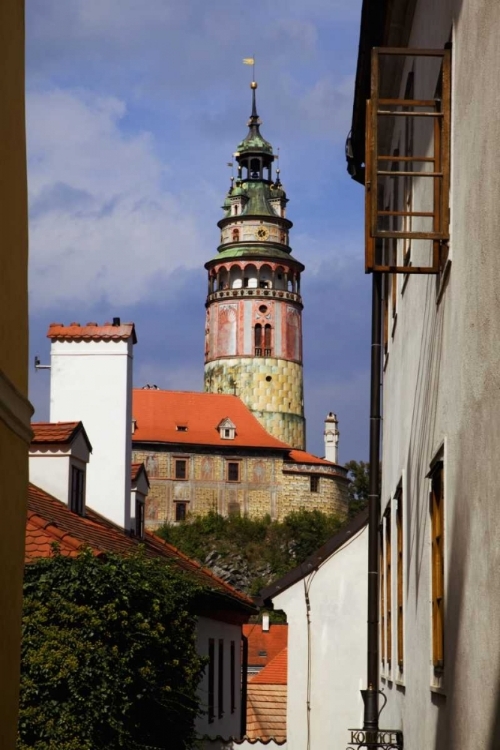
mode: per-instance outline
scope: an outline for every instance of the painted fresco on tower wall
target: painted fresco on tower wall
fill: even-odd
[[[285,355],[287,359],[298,361],[301,359],[300,344],[300,316],[298,310],[291,306],[287,306],[286,311],[286,334],[285,338],[286,344],[286,350]]]
[[[218,333],[217,342],[217,356],[235,356],[237,353],[237,304],[224,304],[219,307]]]

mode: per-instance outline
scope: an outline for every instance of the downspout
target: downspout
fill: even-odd
[[[374,272],[372,278],[372,323],[371,348],[370,428],[369,465],[369,495],[368,504],[369,510],[368,533],[368,605],[367,628],[367,689],[361,691],[364,703],[364,731],[378,732],[379,700],[379,530],[380,435],[381,419],[381,366],[382,362],[381,319],[381,303],[382,277],[379,272]]]
[[[241,637],[242,647],[242,667],[241,690],[241,701],[240,714],[241,726],[240,730],[241,734],[241,738],[244,738],[246,734],[247,724],[247,693],[248,671],[248,638],[242,633]]]

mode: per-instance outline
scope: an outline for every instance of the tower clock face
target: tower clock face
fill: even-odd
[[[268,239],[269,235],[269,230],[265,227],[260,227],[257,232],[257,236],[259,240],[263,240],[264,241]]]

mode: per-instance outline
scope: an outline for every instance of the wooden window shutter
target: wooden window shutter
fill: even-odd
[[[397,494],[397,512],[396,517],[397,539],[397,656],[399,669],[402,670],[404,663],[404,603],[403,599],[404,595],[404,540],[403,517],[403,494],[401,486]]]
[[[365,180],[366,198],[365,233],[366,245],[365,268],[367,272],[436,274],[441,271],[449,237],[451,71],[451,49],[433,50],[395,48],[372,49],[371,76],[371,98],[367,103],[366,117]],[[434,58],[439,66],[437,87],[424,98],[416,98],[414,76],[418,76],[419,62],[426,57],[425,67]],[[397,95],[388,96],[384,88],[392,73],[412,59],[415,70],[402,98]],[[391,137],[398,129],[401,118],[405,121],[405,145],[402,156],[398,150],[391,150]],[[384,253],[382,240],[397,242],[401,239],[402,249],[399,261],[398,252]],[[385,204],[385,194],[397,194],[397,204],[388,208]],[[403,190],[396,189],[395,184],[402,182]],[[430,189],[422,187],[424,182],[430,184]],[[428,76],[423,75],[422,80],[427,84]],[[392,217],[392,227],[386,222]]]
[[[444,504],[443,481],[443,464],[440,460],[434,467],[431,474],[431,544],[432,586],[432,653],[433,665],[436,672],[441,672],[444,666],[444,537]]]
[[[385,541],[386,553],[385,565],[386,603],[386,635],[387,663],[390,668],[392,661],[392,556],[391,533],[391,515],[390,506],[386,515],[385,534]]]

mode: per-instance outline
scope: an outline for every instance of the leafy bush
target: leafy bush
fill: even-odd
[[[318,511],[299,510],[290,514],[281,522],[274,521],[268,516],[258,519],[242,516],[223,517],[213,512],[201,517],[196,517],[178,525],[165,525],[156,532],[166,540],[204,564],[210,552],[218,552],[217,566],[235,559],[241,560],[251,579],[246,591],[254,595],[272,580],[283,575],[302,562],[339,530],[343,522],[339,516]]]
[[[192,604],[203,589],[162,561],[146,558],[142,553],[128,557],[110,555],[99,559],[88,550],[73,559],[58,555],[27,565],[24,594],[20,713],[18,746],[19,750],[87,750],[124,748],[133,749],[149,746],[181,750],[191,747],[194,739],[194,720],[198,711],[196,691],[204,665],[195,649],[195,621]]]

